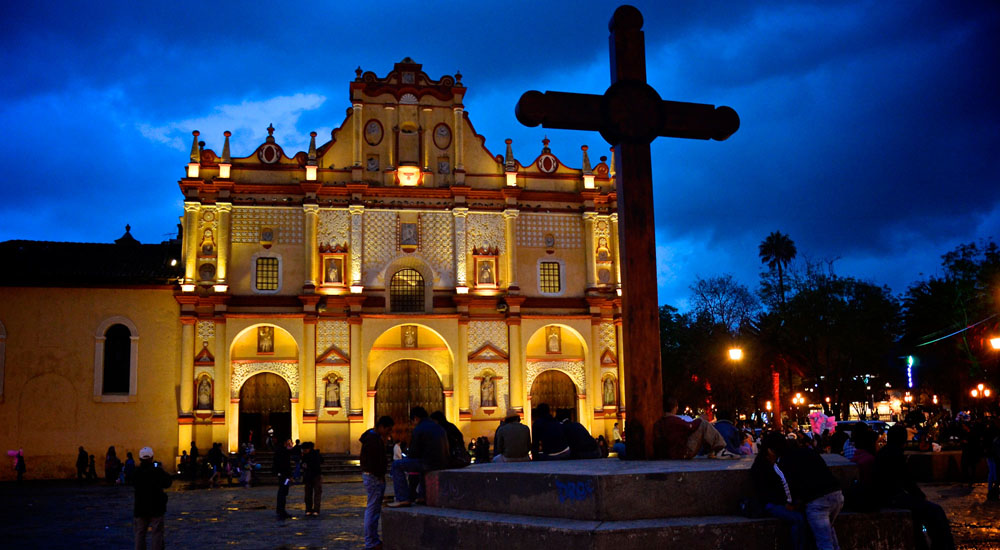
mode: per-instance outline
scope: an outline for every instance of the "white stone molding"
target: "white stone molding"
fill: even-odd
[[[196,343],[199,351],[203,342],[210,342],[214,341],[215,333],[215,321],[198,321],[196,327],[197,337],[198,339]]]
[[[452,210],[454,221],[454,250],[456,287],[468,287],[467,280],[467,228],[468,208],[462,207],[457,207]]]
[[[396,256],[396,243],[397,213],[393,211],[376,211],[368,210],[363,216],[363,234],[362,281],[365,286],[388,286],[388,281],[384,279],[383,272],[386,266]]]
[[[600,347],[598,350],[598,355],[603,354],[606,350],[610,350],[617,358],[618,354],[616,336],[616,329],[614,324],[610,322],[602,322],[599,326]]]
[[[362,279],[363,237],[363,221],[364,205],[351,205],[348,209],[350,216],[350,243],[349,247],[350,259],[350,279],[352,287],[361,285]]]
[[[546,214],[522,213],[517,219],[517,245],[521,247],[546,248],[544,235],[551,234],[555,237],[555,249],[578,249],[584,246],[583,232],[579,214]]]
[[[506,251],[505,223],[503,214],[495,213],[469,213],[467,225],[466,253],[471,254],[474,247],[485,248],[495,248],[502,253]]]
[[[420,218],[420,229],[421,233],[419,254],[427,263],[435,273],[434,288],[449,288],[455,285],[454,269],[453,216],[448,213],[434,212],[436,213],[421,213]]]
[[[506,322],[501,320],[494,321],[470,321],[468,325],[468,350],[470,354],[482,348],[485,344],[489,343],[506,354],[508,351],[508,332]]]
[[[288,384],[293,398],[299,398],[299,365],[296,360],[289,361],[232,361],[231,398],[237,399],[243,384],[251,377],[262,372],[269,372],[281,376]]]
[[[136,326],[129,318],[122,316],[114,316],[105,319],[99,324],[95,333],[94,376],[94,401],[109,402],[123,402],[134,401],[137,393],[137,370],[139,333]],[[103,394],[104,366],[104,350],[107,330],[113,326],[119,324],[124,326],[130,331],[129,382],[129,394]]]
[[[557,370],[568,375],[575,385],[577,394],[582,395],[586,394],[586,388],[585,361],[581,359],[572,361],[527,361],[526,383],[526,387],[529,393],[536,377],[541,373],[548,370]]]
[[[321,355],[327,352],[331,348],[335,348],[346,357],[350,357],[350,329],[349,324],[345,321],[319,321],[317,324],[317,352]]]
[[[351,235],[351,212],[345,209],[333,209],[325,208],[320,210],[318,217],[318,227],[317,234],[318,246],[324,246],[347,245],[350,249]]]
[[[231,243],[260,243],[260,230],[266,227],[274,230],[273,242],[277,244],[302,244],[304,240],[304,211],[300,208],[296,208],[241,206],[234,206],[231,221]]]

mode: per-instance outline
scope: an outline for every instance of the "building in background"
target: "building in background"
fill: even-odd
[[[260,146],[244,158],[230,155],[229,133],[219,137],[221,153],[205,148],[196,131],[185,177],[178,182],[185,202],[179,239],[156,245],[141,245],[127,233],[113,245],[14,241],[0,243],[7,265],[0,279],[0,443],[6,449],[23,448],[35,472],[70,475],[79,444],[100,457],[108,446],[132,450],[151,444],[161,456],[220,441],[231,451],[252,438],[259,448],[270,425],[278,437],[315,441],[324,453],[357,453],[359,435],[383,413],[402,425],[412,405],[441,411],[469,437],[491,436],[508,406],[531,422],[531,406],[544,402],[607,438],[624,414],[620,341],[618,240],[613,167],[602,156],[593,167],[584,146],[580,168],[569,168],[544,145],[529,164],[516,161],[509,140],[504,156],[489,153],[463,108],[464,87],[459,74],[432,80],[408,57],[384,77],[357,69],[346,118],[326,143],[289,156],[271,127]]]

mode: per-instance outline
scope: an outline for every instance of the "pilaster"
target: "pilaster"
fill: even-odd
[[[214,385],[213,416],[217,416],[221,413],[225,422],[231,424],[236,424],[237,417],[228,416],[227,410],[230,398],[230,391],[231,377],[229,371],[230,364],[226,330],[227,326],[224,317],[217,317],[214,322],[215,340],[215,349],[214,354],[215,360],[213,378]],[[213,422],[213,441],[222,441],[228,439],[228,434],[223,431],[228,428],[224,425],[216,426]]]
[[[350,216],[350,241],[349,246],[350,260],[349,279],[352,293],[356,293],[361,292],[362,278],[362,260],[363,246],[362,242],[363,236],[363,221],[364,205],[350,205],[348,209]]]
[[[506,264],[506,279],[508,282],[508,290],[511,291],[519,290],[519,285],[517,279],[518,264],[517,259],[516,232],[516,220],[519,214],[519,210],[515,209],[505,209],[503,213],[505,224],[506,255],[507,259]]]
[[[183,415],[189,415],[193,413],[193,405],[194,389],[193,385],[194,371],[194,334],[196,319],[195,317],[182,317],[181,350],[180,405],[180,413]]]
[[[303,204],[305,230],[304,249],[305,259],[305,277],[303,287],[305,293],[312,292],[316,285],[318,270],[318,249],[317,242],[318,216],[319,206],[316,204]]]
[[[627,359],[622,345],[623,339],[623,328],[621,318],[617,317],[615,320],[617,341],[617,352],[618,366],[617,370],[618,378],[618,387],[619,411],[626,411],[626,392],[625,387],[626,383],[625,366]]]
[[[594,241],[594,223],[597,217],[597,213],[592,211],[583,212],[586,260],[586,289],[592,289],[596,287],[595,279],[596,267],[596,259]]]
[[[201,203],[197,201],[185,201],[184,206],[183,246],[185,267],[184,283],[187,285],[193,285],[189,288],[185,288],[185,291],[193,290],[196,283],[197,237],[197,232],[198,218],[200,211]]]
[[[613,250],[611,252],[612,256],[614,259],[614,279],[613,283],[618,290],[618,294],[621,295],[620,288],[621,275],[620,266],[619,243],[618,220],[618,213],[614,213],[610,215],[611,227],[611,241]],[[621,337],[620,330],[619,332],[619,342]],[[621,365],[621,360],[618,361]]]
[[[464,141],[463,137],[464,117],[464,108],[460,106],[453,107],[454,121],[453,125],[454,129],[455,149],[455,166],[456,170],[464,171]]]
[[[465,207],[455,207],[452,211],[454,218],[454,251],[455,261],[456,291],[459,293],[468,293],[467,272],[466,223],[469,209]]]
[[[362,167],[362,150],[363,136],[362,103],[356,102],[352,104],[353,115],[352,117],[354,121],[353,128],[353,140],[352,163],[353,167]]]
[[[216,290],[222,292],[228,291],[228,265],[231,249],[231,220],[232,204],[227,202],[217,202],[216,208],[219,215],[218,236],[217,248],[218,252],[217,263],[217,269]]]
[[[462,411],[471,411],[471,403],[468,386],[468,316],[461,316],[458,322],[458,347],[457,351],[455,373],[456,371],[455,381],[456,405],[453,409],[449,407],[449,413],[454,416],[453,421],[457,422]]]

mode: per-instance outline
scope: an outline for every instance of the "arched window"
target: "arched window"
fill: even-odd
[[[425,305],[425,291],[424,278],[416,269],[405,268],[393,274],[390,284],[390,306],[392,312],[423,312]]]
[[[103,321],[99,326],[95,336],[94,395],[96,401],[115,402],[131,401],[135,399],[137,386],[137,366],[138,332],[134,324],[126,317],[116,316]]]

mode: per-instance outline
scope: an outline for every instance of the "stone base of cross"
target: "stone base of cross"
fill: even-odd
[[[530,91],[523,94],[514,110],[518,120],[528,126],[597,131],[615,148],[617,175],[617,201],[622,283],[623,355],[626,362],[625,399],[627,414],[625,437],[628,459],[652,458],[652,424],[663,415],[663,390],[661,370],[655,250],[655,234],[650,143],[657,137],[725,140],[738,130],[740,122],[737,113],[729,107],[662,100],[657,92],[646,83],[643,19],[639,9],[624,4],[616,10],[609,24],[612,84],[603,95]]]

